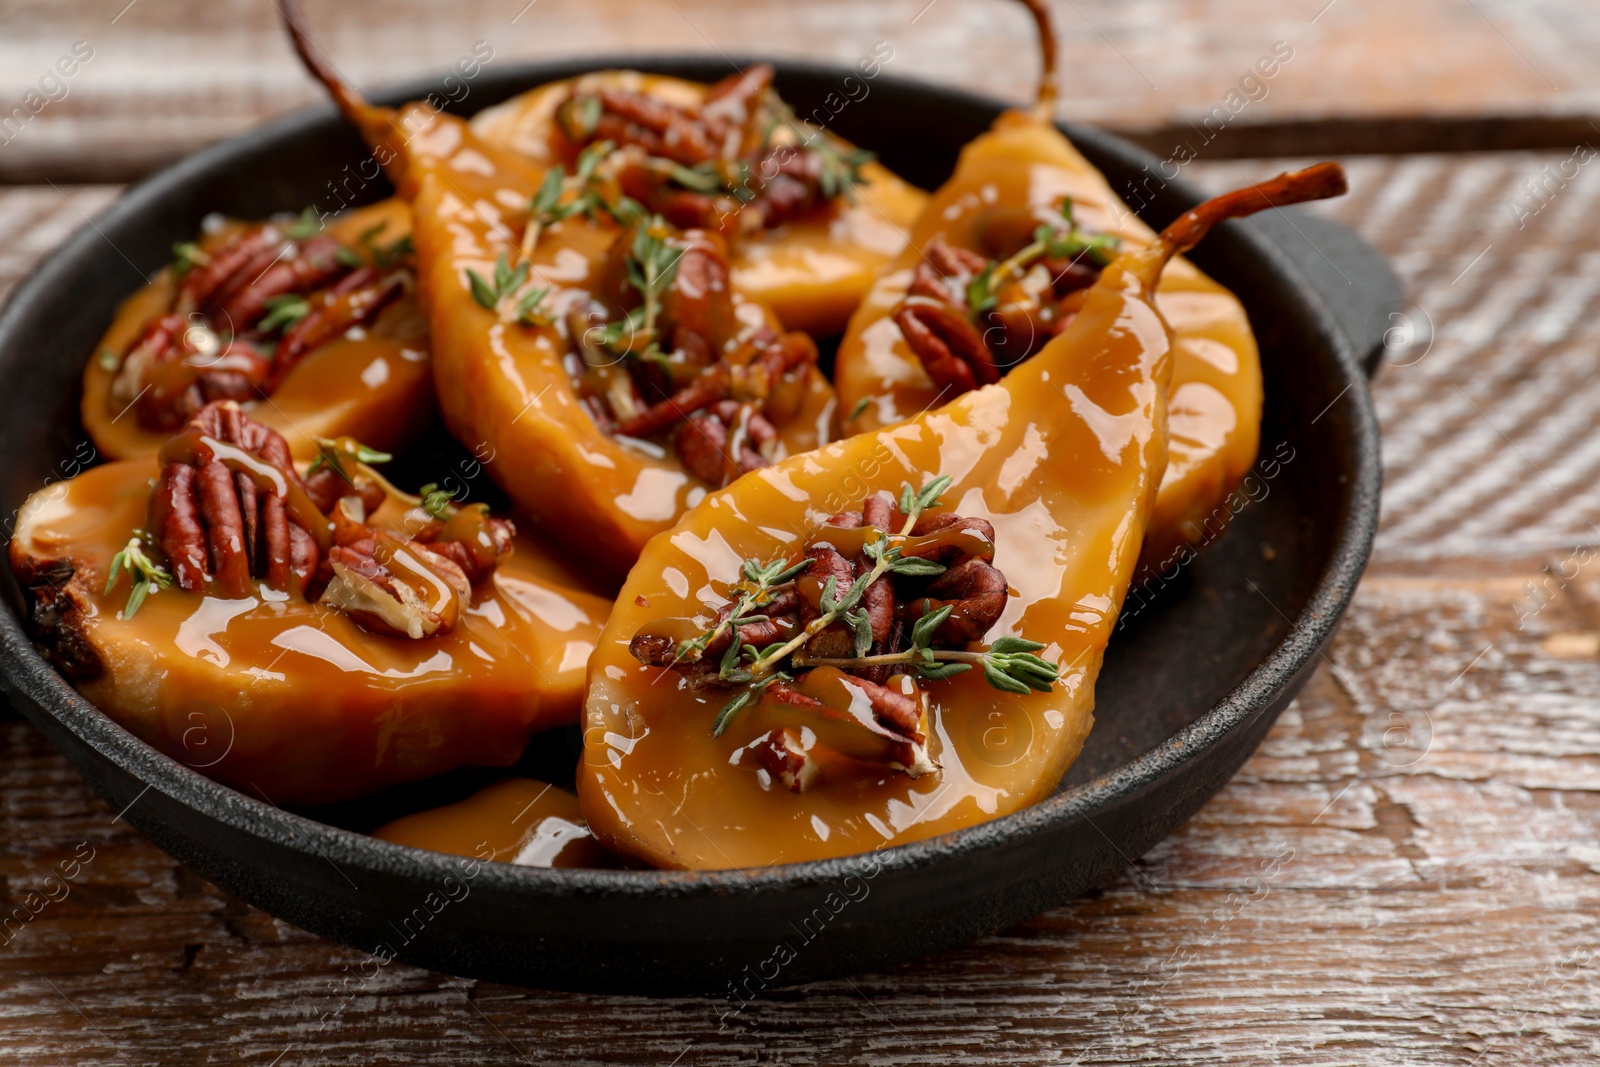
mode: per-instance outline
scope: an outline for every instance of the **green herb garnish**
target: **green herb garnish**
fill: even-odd
[[[1120,248],[1121,240],[1117,235],[1087,235],[1079,228],[1074,218],[1072,199],[1064,196],[1060,210],[1065,228],[1043,223],[1035,229],[1032,242],[1004,261],[989,264],[967,284],[965,294],[967,306],[973,316],[982,315],[997,306],[1000,286],[1013,276],[1021,273],[1042,258],[1084,260],[1102,269],[1111,263]]]
[[[170,574],[144,552],[142,535],[136,533],[123,549],[113,557],[104,593],[108,597],[117,584],[122,573],[126,571],[130,584],[129,596],[121,613],[123,619],[131,619],[138,610],[147,595],[161,589],[170,587],[172,580]]]
[[[505,253],[501,253],[496,262],[491,280],[485,278],[470,268],[465,270],[471,294],[478,304],[488,310],[498,313],[503,302],[520,289],[528,280],[530,268],[525,259],[512,269]]]
[[[369,465],[387,463],[393,459],[393,455],[372,448],[360,442],[351,442],[347,439],[334,439],[317,436],[314,440],[318,449],[318,453],[306,470],[305,475],[309,477],[324,468],[332,469],[347,482],[354,484],[353,476],[346,464],[350,460]]]
[[[194,242],[178,242],[171,247],[175,258],[171,267],[173,276],[176,280],[181,280],[194,269],[209,263],[211,257]]]
[[[872,642],[871,623],[861,602],[868,587],[886,574],[932,578],[946,569],[935,561],[903,555],[904,543],[922,513],[937,505],[952,481],[944,475],[917,489],[905,483],[898,503],[906,520],[899,531],[867,542],[862,551],[874,564],[841,591],[837,579],[829,577],[818,598],[819,615],[791,638],[760,648],[732,640],[719,665],[718,678],[742,687],[717,713],[712,733],[719,737],[733,717],[772,684],[794,680],[796,672],[823,665],[848,670],[885,665],[903,666],[925,680],[942,680],[980,665],[990,686],[1009,693],[1048,692],[1061,673],[1059,667],[1037,655],[1045,645],[1016,637],[1001,637],[985,651],[933,648],[934,635],[953,613],[950,604],[923,616],[911,628],[910,647],[900,652],[868,655]],[[768,619],[758,611],[771,601],[776,587],[797,577],[811,564],[808,558],[790,566],[780,559],[764,563],[754,559],[744,561],[734,609],[710,631],[680,643],[676,660],[691,663],[702,657],[706,648],[730,629]],[[801,650],[819,631],[837,622],[850,629],[853,655],[848,657],[810,657]]]
[[[320,214],[314,206],[307,206],[295,220],[282,226],[282,232],[288,237],[295,240],[302,240],[312,236],[323,228],[323,222]]]
[[[258,329],[264,333],[269,333],[292,326],[306,317],[311,312],[311,305],[304,296],[297,294],[286,294],[269,298],[265,302],[267,312],[258,323]]]
[[[453,512],[453,506],[454,496],[450,491],[439,488],[437,483],[429,483],[420,489],[421,505],[429,514],[438,519],[447,519]]]

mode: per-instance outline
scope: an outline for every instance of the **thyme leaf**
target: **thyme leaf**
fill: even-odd
[[[307,206],[294,221],[281,226],[284,235],[294,240],[304,240],[314,235],[324,227],[321,215],[314,206]]]
[[[180,281],[194,269],[209,263],[211,257],[194,242],[177,242],[172,247],[174,258],[172,269],[173,278]]]
[[[267,312],[258,323],[258,329],[265,334],[290,327],[306,317],[311,312],[311,306],[307,298],[299,294],[284,294],[269,298],[265,302]]]
[[[421,498],[421,505],[426,512],[437,519],[448,519],[453,512],[454,495],[449,491],[441,488],[435,483],[428,483],[422,487],[419,494]]]
[[[369,465],[387,463],[393,459],[393,455],[370,447],[360,442],[345,438],[335,439],[317,436],[314,441],[319,451],[304,474],[308,477],[325,468],[332,469],[347,482],[353,483],[353,475],[347,467],[347,462],[352,459],[356,462]]]
[[[469,290],[475,302],[499,316],[504,304],[529,282],[530,264],[524,259],[514,268],[510,265],[506,253],[502,252],[497,258],[491,278],[486,278],[470,268],[465,269]],[[532,291],[519,300],[514,307],[513,318],[525,325],[538,325],[539,306],[550,289],[546,287]]]
[[[139,609],[147,595],[161,589],[170,587],[172,583],[170,574],[146,554],[143,548],[143,536],[137,532],[112,559],[104,594],[109,597],[125,570],[130,584],[129,596],[121,613],[123,619],[131,619]]]

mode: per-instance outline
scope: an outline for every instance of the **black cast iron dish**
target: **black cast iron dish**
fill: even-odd
[[[1262,455],[1281,459],[1264,496],[1238,513],[1228,533],[1156,593],[1135,595],[1105,663],[1089,746],[1055,796],[1029,810],[959,833],[875,854],[780,868],[706,873],[544,870],[489,864],[464,879],[461,860],[378,841],[343,827],[367,828],[384,813],[385,799],[307,815],[279,810],[218,785],[137,741],[78,696],[33,650],[20,624],[21,597],[6,571],[10,611],[0,612],[0,664],[11,701],[48,735],[111,806],[159,846],[227,891],[292,923],[339,941],[445,972],[548,988],[648,992],[740,992],[877,968],[961,944],[1051,907],[1105,880],[1183,822],[1235,772],[1313,670],[1359,580],[1378,520],[1378,436],[1360,362],[1377,308],[1399,296],[1390,273],[1360,241],[1302,214],[1223,225],[1193,258],[1244,300],[1261,341],[1267,383]],[[71,472],[87,453],[77,411],[80,370],[115,308],[211,210],[248,218],[337,201],[330,190],[366,158],[356,137],[326,109],[301,114],[208,150],[144,181],[34,272],[0,316],[0,507],[10,516],[30,492]],[[948,174],[960,146],[987,127],[1000,108],[990,100],[881,76],[830,124],[913,182],[932,189]],[[604,66],[635,66],[710,82],[729,72],[727,61],[610,59],[488,70],[474,81],[462,105],[472,111],[544,82]],[[1119,189],[1142,177],[1155,158],[1095,129],[1070,127],[1070,136]],[[837,89],[847,71],[779,63],[778,89],[805,115]],[[1188,185],[1169,182],[1145,211],[1157,227],[1200,199]],[[474,777],[457,775],[432,791],[458,794]],[[385,98],[416,99],[437,86],[414,84]],[[1329,279],[1337,293],[1338,317],[1317,288]],[[1318,249],[1339,249],[1342,274]],[[362,200],[387,193],[373,182]]]

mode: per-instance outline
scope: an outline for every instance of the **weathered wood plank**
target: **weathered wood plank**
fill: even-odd
[[[1600,44],[1600,11],[1580,0],[1519,4],[1506,0],[1415,0],[1402,6],[1377,0],[1137,0],[1076,0],[1055,5],[1062,46],[1064,114],[1145,135],[1156,149],[1213,114],[1224,129],[1205,157],[1308,150],[1332,137],[1365,150],[1416,151],[1418,136],[1480,147],[1549,146],[1592,136],[1584,119],[1600,110],[1600,74],[1590,59]],[[318,98],[276,30],[274,5],[257,1],[69,0],[0,10],[0,116],[25,108],[0,145],[2,180],[121,179]],[[329,54],[364,86],[444,71],[481,39],[493,47],[496,63],[566,56],[659,52],[762,53],[850,64],[882,39],[896,50],[889,71],[1021,100],[1031,94],[1035,71],[1031,24],[997,0],[816,0],[803,6],[754,4],[733,0],[669,0],[642,5],[619,0],[468,0],[446,5],[324,1],[306,5]],[[78,40],[93,53],[71,78],[39,84]],[[1284,61],[1269,80],[1249,80],[1275,48]]]

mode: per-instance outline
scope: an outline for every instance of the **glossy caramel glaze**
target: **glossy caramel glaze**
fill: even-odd
[[[1154,235],[1116,196],[1102,175],[1055,128],[1011,111],[963,150],[955,174],[934,196],[914,228],[911,244],[879,280],[853,317],[838,353],[835,376],[840,412],[847,415],[866,403],[858,416],[843,425],[848,434],[891,424],[935,404],[940,394],[890,316],[905,294],[921,249],[937,238],[958,247],[983,252],[979,227],[995,206],[1027,205],[1045,218],[1056,216],[1063,196],[1071,196],[1076,220],[1088,230],[1121,235],[1127,248],[1149,245]],[[1229,512],[1217,507],[1256,462],[1263,390],[1258,349],[1243,307],[1232,294],[1180,257],[1162,275],[1157,304],[1173,330],[1175,345],[1169,423],[1170,457],[1145,550],[1146,561],[1164,562],[1179,545],[1213,536]]]
[[[374,830],[372,835],[401,845],[523,866],[605,868],[618,866],[620,861],[598,844],[584,821],[575,794],[535,779],[511,778],[488,785],[459,802],[401,817]]]
[[[825,336],[839,333],[880,272],[906,245],[906,235],[928,197],[876,162],[864,166],[854,202],[840,201],[819,215],[749,235],[737,242],[731,262],[735,290],[772,309],[785,328]],[[553,116],[558,105],[575,89],[617,88],[641,92],[687,108],[700,105],[708,86],[698,83],[632,71],[606,70],[544,85],[477,114],[471,126],[484,141],[514,150],[544,167],[560,161],[552,153]]]
[[[452,633],[422,640],[375,635],[341,612],[257,585],[256,595],[230,600],[168,588],[150,594],[131,620],[120,617],[130,589],[124,577],[108,596],[104,591],[111,559],[144,524],[155,459],[106,464],[34,494],[22,507],[11,549],[12,564],[27,585],[39,585],[41,572],[71,599],[71,662],[63,667],[83,695],[132,732],[167,754],[229,785],[281,804],[332,802],[468,765],[509,765],[520,756],[532,732],[573,721],[578,715],[586,662],[611,605],[580,587],[539,543],[519,536],[513,555],[477,590]],[[393,498],[374,515],[374,525],[399,527],[405,508]],[[49,561],[70,562],[69,579]]]
[[[670,526],[706,493],[704,485],[685,472],[674,454],[656,444],[616,438],[602,431],[580,401],[570,362],[578,359],[564,313],[593,290],[600,261],[618,230],[577,215],[545,230],[531,259],[532,285],[548,286],[553,325],[531,328],[502,320],[472,299],[466,271],[490,277],[501,254],[515,260],[527,201],[538,186],[540,172],[532,164],[477,142],[464,124],[438,115],[425,134],[413,139],[406,180],[416,182],[415,231],[420,281],[432,327],[435,379],[440,407],[450,431],[484,461],[485,469],[507,492],[520,514],[532,517],[551,538],[567,548],[574,563],[604,582],[619,583],[648,538]],[[813,366],[793,417],[779,427],[779,457],[807,451],[829,439],[834,415],[833,389]],[[736,295],[739,318],[748,332],[773,322],[765,308]]]
[[[297,459],[316,455],[315,438],[349,435],[379,450],[398,450],[412,442],[431,417],[433,403],[427,327],[413,294],[406,293],[384,310],[369,327],[356,329],[307,353],[287,374],[270,397],[243,405],[251,416],[283,435]],[[129,406],[113,403],[110,395],[118,364],[112,360],[126,352],[153,318],[167,312],[175,286],[169,269],[163,269],[153,280],[125,300],[85,367],[81,413],[83,422],[101,455],[110,459],[130,459],[154,454],[171,432],[144,429]],[[411,212],[404,200],[390,199],[328,219],[326,233],[353,248],[361,234],[382,222],[376,240],[387,246],[411,232]],[[214,247],[241,227],[239,223],[223,222],[202,236],[201,248]]]
[[[1138,555],[1166,458],[1165,397],[1171,362],[1169,330],[1147,299],[1141,256],[1123,256],[1104,272],[1075,321],[1036,356],[1002,381],[891,427],[853,437],[749,475],[710,497],[648,545],[624,587],[590,666],[579,794],[590,826],[611,847],[659,866],[697,868],[760,866],[849,854],[932,836],[1010,813],[1049,794],[1080,749],[1091,725],[1095,677]],[[954,478],[940,508],[994,524],[996,560],[1014,594],[987,641],[1010,633],[1048,644],[1042,654],[1063,667],[1054,692],[1014,696],[991,689],[977,670],[929,684],[929,751],[941,770],[915,778],[865,765],[855,776],[831,777],[797,796],[733,761],[742,748],[776,725],[804,726],[759,702],[738,713],[721,738],[712,738],[712,723],[729,690],[691,690],[678,674],[641,665],[629,654],[628,642],[643,627],[672,617],[695,617],[705,626],[745,558],[797,558],[819,523],[876,492],[892,493],[942,474]]]

